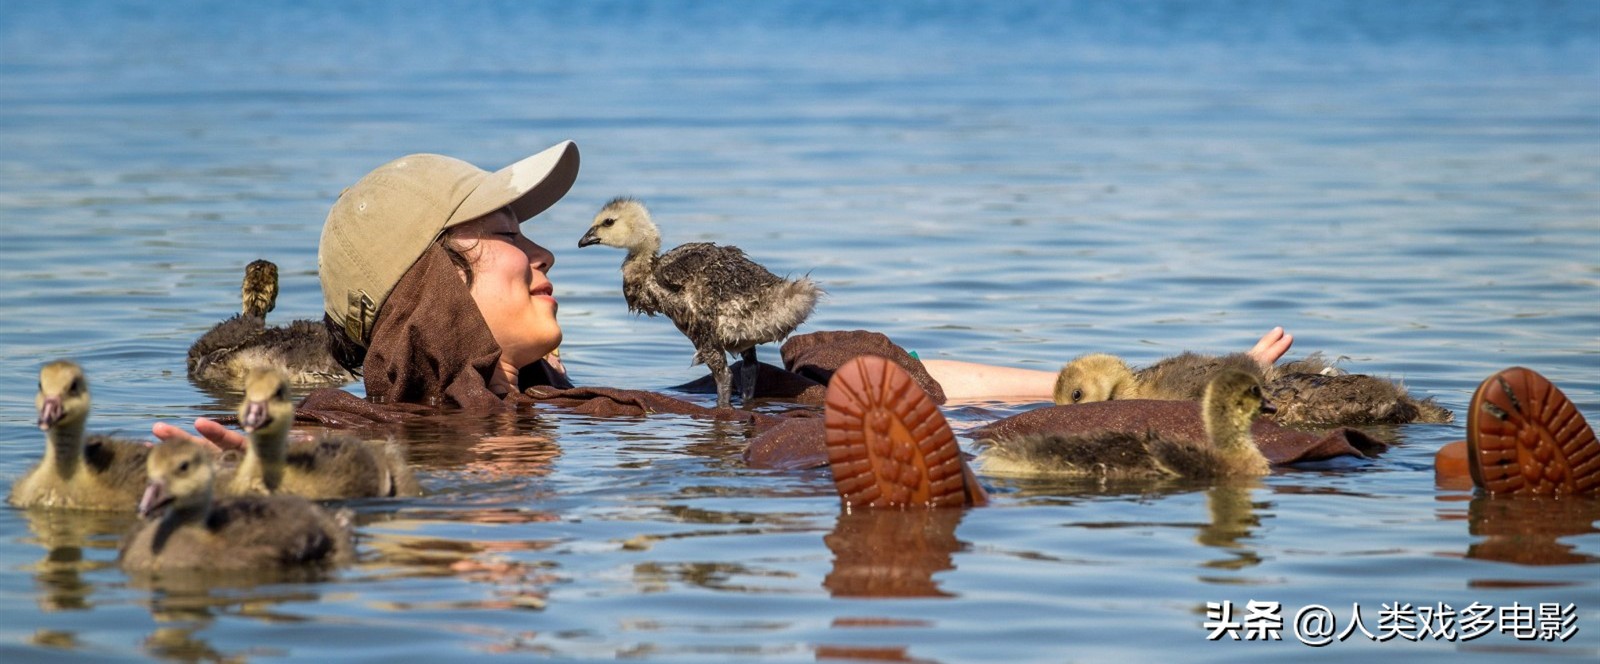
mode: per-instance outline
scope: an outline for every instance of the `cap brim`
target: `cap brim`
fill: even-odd
[[[575,143],[569,140],[558,144],[488,175],[467,197],[450,217],[444,226],[449,227],[484,216],[509,205],[518,222],[525,221],[551,207],[567,193],[575,182],[579,168],[579,153]]]

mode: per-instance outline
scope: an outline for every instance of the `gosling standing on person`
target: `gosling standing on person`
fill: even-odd
[[[201,570],[239,572],[330,568],[352,560],[352,548],[348,513],[332,516],[308,500],[294,496],[243,496],[213,502],[214,471],[211,452],[188,440],[172,440],[156,446],[148,458],[148,486],[138,504],[139,512],[147,521],[123,541],[117,561],[127,572],[155,572],[173,570]]]
[[[717,407],[731,406],[731,376],[726,363],[725,353],[742,355],[741,386],[742,405],[748,408],[755,394],[758,371],[756,345],[781,340],[808,318],[823,290],[808,278],[782,279],[748,258],[740,248],[706,243],[688,243],[660,255],[661,237],[644,204],[629,198],[617,198],[604,205],[577,246],[581,248],[596,244],[624,248],[628,253],[622,264],[623,292],[630,310],[650,315],[665,314],[696,348],[695,364],[706,363],[717,383]]]
[[[14,484],[8,499],[11,504],[20,507],[44,507],[101,510],[133,510],[145,483],[145,466],[149,448],[140,442],[95,435],[85,438],[85,427],[91,405],[88,383],[81,368],[70,361],[56,361],[41,367],[36,402],[39,427],[44,430],[47,443],[42,461]]]

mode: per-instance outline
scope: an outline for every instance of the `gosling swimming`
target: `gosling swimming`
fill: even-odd
[[[266,326],[265,315],[274,309],[279,286],[277,265],[265,260],[256,260],[247,265],[241,287],[241,312],[219,323],[195,341],[189,350],[187,360],[189,376],[198,382],[232,386],[238,384],[251,367],[269,365],[282,369],[295,385],[340,386],[356,379],[334,359],[329,349],[329,334],[322,323],[308,320],[295,320],[284,326]]]
[[[1140,428],[1137,422],[1130,423],[1129,428],[1073,435],[1036,435],[996,440],[977,456],[976,463],[981,472],[994,475],[1035,476],[1093,476],[1111,478],[1145,478],[1178,477],[1207,478],[1259,476],[1270,473],[1270,463],[1257,446],[1250,429],[1258,415],[1274,413],[1274,406],[1264,395],[1258,378],[1244,371],[1224,370],[1211,379],[1204,391],[1200,406],[1207,440],[1174,439]]]
[[[130,511],[135,508],[145,483],[145,466],[149,448],[140,442],[117,439],[101,435],[84,436],[91,403],[88,383],[81,367],[69,361],[56,361],[41,367],[36,402],[39,428],[44,430],[47,443],[43,460],[13,485],[8,501],[14,506]]]
[[[1127,399],[1197,400],[1210,378],[1224,371],[1241,371],[1255,376],[1265,384],[1266,393],[1278,408],[1273,420],[1286,425],[1354,425],[1452,422],[1453,414],[1430,398],[1415,399],[1399,384],[1373,376],[1343,373],[1315,356],[1265,369],[1244,353],[1213,356],[1185,352],[1136,371],[1120,358],[1102,352],[1083,355],[1066,364],[1058,375],[1053,397],[1057,405]]]
[[[706,363],[717,383],[717,407],[730,407],[732,377],[727,367],[725,353],[742,355],[741,388],[742,404],[748,407],[756,392],[757,363],[756,345],[785,338],[810,315],[823,290],[809,278],[782,279],[748,258],[738,247],[689,242],[661,255],[661,237],[645,206],[635,199],[617,198],[604,205],[579,243],[579,248],[599,244],[626,249],[628,253],[622,264],[624,296],[631,311],[650,315],[665,314],[696,348],[694,364]]]
[[[244,456],[224,491],[231,495],[285,493],[316,500],[368,497],[420,496],[420,487],[405,460],[403,450],[394,441],[365,441],[329,434],[313,440],[288,441],[294,418],[294,405],[289,397],[289,381],[279,369],[259,366],[248,374],[238,414],[241,426],[247,431],[249,443]]]
[[[242,572],[311,568],[324,570],[350,561],[353,555],[348,515],[332,516],[308,500],[294,496],[246,496],[213,501],[214,472],[211,453],[190,440],[172,440],[156,446],[148,458],[148,486],[138,504],[140,514],[148,520],[123,541],[117,561],[128,572],[195,570]]]

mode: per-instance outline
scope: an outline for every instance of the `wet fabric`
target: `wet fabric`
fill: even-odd
[[[792,470],[822,467],[828,465],[829,459],[826,448],[824,419],[816,412],[812,418],[792,418],[762,432],[748,443],[743,454],[744,459],[749,467]]]
[[[713,409],[656,392],[592,387],[561,389],[538,387],[523,391],[530,400],[600,417],[645,416],[655,413],[677,414],[710,419],[751,422],[761,434],[752,442],[745,458],[751,466],[765,468],[802,468],[826,465],[819,411],[800,409],[774,415],[739,409]],[[857,330],[807,333],[793,337],[780,350],[786,368],[761,363],[757,381],[757,397],[821,407],[826,390],[826,382],[837,368],[858,355],[876,355],[892,360],[905,369],[941,403],[944,391],[920,362],[880,333]],[[694,392],[715,392],[715,382],[708,376],[673,389]],[[732,371],[736,381],[740,375],[737,363]]]
[[[523,395],[532,400],[574,412],[599,417],[643,417],[654,414],[675,414],[716,420],[741,421],[770,426],[783,418],[740,409],[726,408],[711,408],[656,392],[602,387],[578,387],[563,389],[547,386],[526,389]]]
[[[781,350],[786,369],[825,387],[837,369],[850,360],[862,355],[874,355],[888,359],[907,371],[916,383],[939,405],[947,402],[942,387],[928,372],[920,360],[892,342],[888,337],[880,333],[861,330],[816,332],[792,337],[783,346]]]
[[[498,368],[500,349],[447,252],[437,242],[429,247],[399,282],[378,314],[363,371],[368,396],[376,402],[459,407],[468,410],[504,410],[506,401],[488,388]]]
[[[784,367],[761,365],[756,396],[812,406],[777,414],[710,408],[659,392],[601,387],[575,387],[541,361],[522,370],[517,388],[499,396],[489,387],[498,369],[500,350],[447,253],[437,244],[430,247],[394,289],[376,322],[364,368],[368,400],[334,388],[314,391],[298,406],[297,419],[333,427],[358,427],[402,422],[446,407],[485,412],[513,409],[520,403],[538,403],[594,417],[644,417],[665,414],[750,423],[758,433],[747,446],[744,457],[750,467],[788,469],[821,467],[828,463],[820,410],[828,381],[840,366],[861,354],[885,357],[906,370],[937,404],[946,402],[943,391],[919,360],[879,333],[861,330],[815,332],[791,337],[780,349]],[[1173,436],[1204,437],[1197,403],[1116,401],[1039,409],[997,421],[975,433],[979,438],[1037,433],[1068,434],[1117,427],[1156,430]],[[1279,464],[1380,452],[1385,445],[1353,429],[1341,429],[1321,437],[1258,422],[1256,439],[1271,462]],[[679,387],[686,391],[715,391],[709,376]]]
[[[942,396],[942,389],[929,375],[921,363],[880,333],[861,331],[807,333],[791,338],[781,349],[785,369],[761,363],[757,381],[757,397],[817,406],[822,404],[827,379],[845,362],[863,354],[879,355],[894,361],[916,377],[921,376],[920,384]],[[762,430],[779,425],[786,419],[815,417],[818,413],[801,410],[774,416],[740,409],[713,409],[656,392],[610,388],[578,387],[567,389],[535,388],[523,391],[525,396],[535,401],[600,416],[643,416],[653,413],[681,414],[712,419],[749,421]],[[675,388],[690,392],[715,391],[714,383],[708,376]],[[736,380],[741,372],[733,370]]]

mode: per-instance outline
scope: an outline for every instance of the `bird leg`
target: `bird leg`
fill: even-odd
[[[720,349],[709,349],[701,352],[701,358],[711,371],[717,386],[717,408],[731,408],[732,377],[727,365],[725,353]]]
[[[753,346],[743,351],[741,371],[741,407],[749,408],[756,393],[756,382],[759,371],[759,364],[756,358],[756,348]]]

